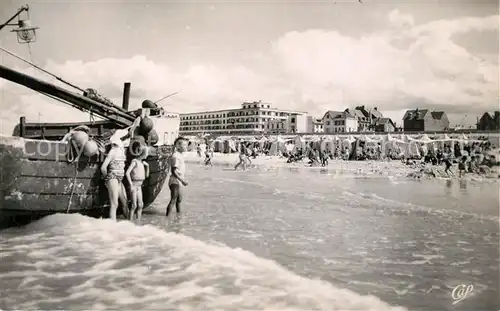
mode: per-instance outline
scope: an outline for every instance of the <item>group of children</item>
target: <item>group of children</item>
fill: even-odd
[[[108,191],[110,207],[109,216],[111,219],[116,220],[119,203],[121,204],[124,216],[130,220],[141,219],[143,207],[144,207],[143,200],[142,187],[144,180],[149,177],[149,166],[146,160],[148,154],[145,146],[131,147],[131,153],[132,159],[126,170],[126,154],[124,145],[120,138],[116,137],[112,137],[111,142],[111,148],[106,157],[101,167],[101,173]],[[170,177],[168,183],[171,195],[171,198],[166,210],[166,216],[168,217],[174,205],[178,214],[181,210],[181,204],[183,197],[183,188],[188,185],[185,175],[186,169],[183,154],[187,149],[188,141],[182,137],[178,137],[174,143],[174,150],[168,161],[167,169],[169,169]],[[124,178],[127,182],[128,186],[128,195],[123,182]],[[130,198],[130,211],[129,208],[129,200],[126,198]]]

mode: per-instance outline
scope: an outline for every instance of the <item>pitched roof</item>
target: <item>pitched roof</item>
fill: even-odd
[[[366,114],[361,109],[357,109],[358,107],[354,109],[352,109],[348,108],[343,111],[345,112],[351,115],[351,116],[359,119],[360,118],[368,118],[368,115],[364,115]]]
[[[377,119],[375,124],[378,125],[384,125],[388,123],[391,123],[394,127],[395,125],[395,123],[391,120],[393,119],[387,118],[380,118],[378,119]]]
[[[332,111],[330,110],[326,112],[322,119],[325,119],[326,116],[329,115],[330,119],[336,119],[351,118],[355,118],[353,115],[348,112],[344,111]]]
[[[372,108],[371,113],[374,117],[378,119],[379,118],[383,118],[383,114],[378,110],[377,109],[373,109]]]
[[[338,111],[336,111],[328,110],[324,115],[322,119],[324,119],[328,114],[330,118],[335,118],[337,116],[342,114],[342,112]]]
[[[485,117],[485,115],[486,115],[493,120],[498,119],[496,118],[500,118],[500,111],[494,111],[493,113],[487,112],[485,112],[481,118]]]
[[[370,118],[370,113],[372,117],[372,118],[377,119],[383,117],[383,115],[380,111],[379,112],[377,107],[371,108],[372,109],[368,109],[367,109],[364,105],[360,106],[355,107],[355,110],[357,110],[361,112],[365,118]]]
[[[421,120],[424,118],[428,111],[428,109],[414,109],[412,110],[407,110],[404,116],[403,117],[404,120],[414,119],[417,120]]]
[[[315,123],[322,123],[322,119],[318,118],[313,118],[312,121],[313,125]]]
[[[392,121],[390,118],[380,118],[378,119],[377,119],[376,123],[379,124],[385,124]]]
[[[445,114],[444,111],[435,111],[431,112],[432,117],[437,120],[440,120],[443,116]]]

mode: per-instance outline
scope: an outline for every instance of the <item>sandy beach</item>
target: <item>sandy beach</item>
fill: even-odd
[[[330,160],[327,167],[310,167],[307,160],[297,163],[286,163],[286,158],[278,156],[259,156],[255,159],[251,159],[252,163],[251,167],[260,169],[279,168],[302,168],[314,170],[318,170],[327,169],[338,174],[346,175],[372,177],[378,177],[382,176],[391,177],[401,177],[429,179],[433,178],[458,179],[458,169],[456,164],[452,169],[452,175],[448,176],[444,171],[444,166],[437,166],[427,165],[425,168],[419,165],[415,166],[408,166],[398,160],[384,161],[354,161]],[[212,162],[214,166],[234,166],[239,160],[237,153],[229,154],[215,153]],[[490,174],[481,175],[468,173],[460,179],[480,181],[496,181],[500,175],[499,167],[491,169]],[[185,154],[186,163],[204,165],[204,157],[199,157],[196,152],[191,151]]]

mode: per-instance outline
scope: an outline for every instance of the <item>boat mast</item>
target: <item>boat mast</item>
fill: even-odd
[[[104,118],[112,121],[123,127],[131,126],[136,117],[129,114],[123,109],[116,106],[112,107],[98,102],[79,94],[74,93],[65,89],[16,71],[0,64],[0,77],[10,81],[24,86],[43,94],[55,97],[69,103],[71,105],[85,111],[91,112]]]

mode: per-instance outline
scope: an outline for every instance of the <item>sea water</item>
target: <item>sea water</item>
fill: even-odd
[[[87,310],[434,310],[499,310],[499,228],[498,183],[451,180],[418,181],[402,178],[347,176],[323,169],[257,169],[241,172],[191,165],[182,218],[167,220],[164,215],[169,193],[166,187],[152,208],[145,214],[141,224],[90,218],[78,215],[53,215],[20,228],[0,230],[0,309]],[[473,290],[458,303],[453,288],[472,285]]]

